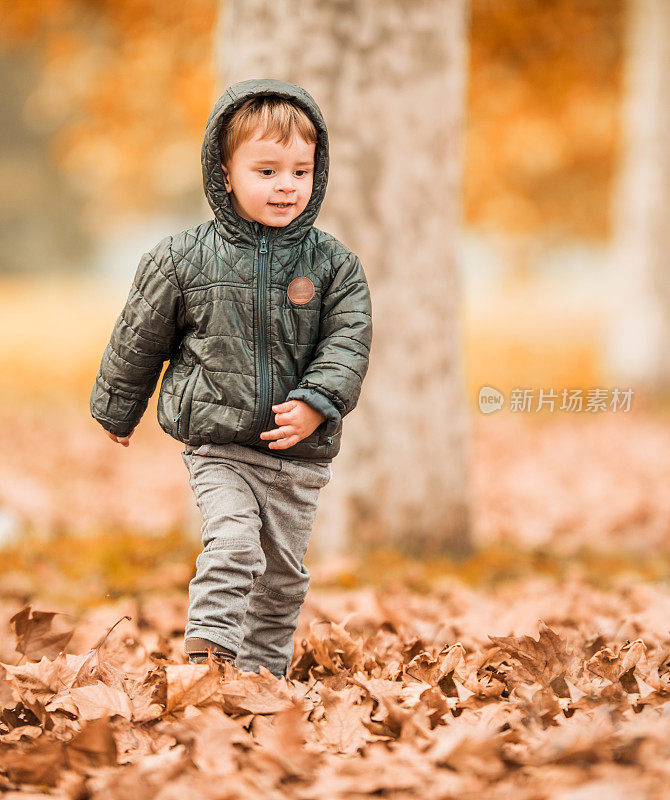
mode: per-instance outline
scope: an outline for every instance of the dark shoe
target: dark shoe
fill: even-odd
[[[189,664],[198,664],[206,662],[208,657],[208,653],[194,653],[189,656]],[[225,663],[234,663],[236,657],[232,656],[225,656],[221,654],[212,653],[214,660],[222,664]]]
[[[200,637],[191,637],[185,640],[185,651],[189,658],[189,664],[198,664],[207,661],[210,650],[215,660],[220,663],[228,662],[233,663],[235,659],[236,654],[222,646]]]

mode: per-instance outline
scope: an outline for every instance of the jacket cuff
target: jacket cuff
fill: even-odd
[[[111,420],[109,420],[96,414],[91,413],[91,415],[105,430],[114,435],[123,438],[129,435],[134,429],[134,427],[128,430],[127,426],[121,426],[117,423]]]
[[[333,403],[323,393],[311,388],[297,388],[290,391],[286,398],[287,401],[293,399],[304,401],[310,405],[310,406],[324,415],[327,419],[317,427],[317,431],[323,426],[324,435],[328,436],[332,436],[337,429],[341,420],[341,414]]]
[[[89,407],[91,415],[105,430],[117,436],[124,437],[130,434],[138,424],[132,421],[142,414],[142,402],[105,391],[100,392],[96,383],[89,399]],[[101,405],[106,413],[100,410]]]

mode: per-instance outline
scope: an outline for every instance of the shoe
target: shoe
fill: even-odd
[[[189,664],[198,664],[207,661],[210,650],[215,660],[220,663],[228,662],[233,663],[236,656],[232,651],[208,640],[198,637],[191,637],[185,640],[185,651],[189,658]]]
[[[189,664],[199,664],[207,661],[208,653],[197,652],[199,653],[194,653],[189,656]],[[212,653],[214,660],[221,664],[226,663],[234,663],[236,657],[232,656],[226,656],[216,653]]]

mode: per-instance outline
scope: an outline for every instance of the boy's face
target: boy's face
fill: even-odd
[[[233,154],[228,165],[222,165],[226,189],[229,193],[233,207],[239,215],[248,220],[258,222],[268,226],[285,227],[306,208],[312,192],[315,150],[315,143],[308,144],[299,134],[295,134],[287,146],[266,138],[261,138],[257,132],[253,137],[239,145]]]

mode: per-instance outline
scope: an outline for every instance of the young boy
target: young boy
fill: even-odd
[[[203,520],[203,544],[190,585],[185,650],[193,664],[204,660],[211,649],[217,659],[233,660],[240,669],[257,671],[261,664],[276,675],[287,675],[293,652],[293,637],[311,575],[303,563],[321,490],[332,476],[330,463],[340,448],[343,417],[356,406],[367,369],[372,336],[371,299],[360,259],[333,236],[313,226],[325,194],[329,167],[328,133],[316,101],[301,87],[275,79],[238,81],[219,98],[208,118],[202,152],[204,188],[215,219],[162,240],[141,258],[127,301],[104,352],[90,400],[90,411],[114,441],[126,446],[154,391],[165,359],[169,360],[159,392],[157,416],[162,429],[186,445],[182,454]]]

